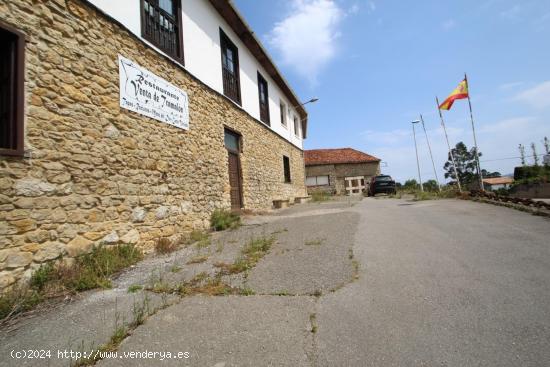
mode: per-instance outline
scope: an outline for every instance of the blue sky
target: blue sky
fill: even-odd
[[[234,0],[236,5],[256,33],[300,98],[307,100],[313,96],[321,98],[316,104],[308,105],[309,129],[306,149],[343,147],[352,147],[377,156],[384,162],[382,170],[401,181],[417,176],[411,121],[423,113],[440,180],[443,175],[442,167],[447,158],[447,149],[434,100],[437,94],[442,101],[468,73],[482,165],[487,170],[510,174],[520,159],[496,160],[518,156],[518,144],[529,145],[535,141],[539,154],[543,152],[542,138],[550,133],[550,0],[462,0],[458,1],[348,0]],[[468,147],[473,145],[467,101],[456,101],[451,111],[444,113],[452,145],[463,140]],[[424,135],[417,135],[423,180],[434,178]]]

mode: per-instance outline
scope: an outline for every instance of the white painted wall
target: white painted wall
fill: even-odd
[[[211,88],[223,94],[223,88],[219,31],[220,27],[237,47],[239,54],[242,108],[259,121],[259,102],[257,80],[258,70],[268,83],[269,104],[271,129],[299,148],[303,149],[303,139],[295,135],[293,117],[299,115],[282,92],[251,53],[207,0],[183,0],[182,5],[183,41],[184,45],[185,67],[188,71]],[[141,31],[140,0],[88,0],[107,14],[121,23],[133,33],[141,38]],[[287,106],[287,127],[283,127],[280,115],[280,100]],[[159,52],[164,53],[147,41],[145,42]],[[193,128],[191,120],[190,128]]]

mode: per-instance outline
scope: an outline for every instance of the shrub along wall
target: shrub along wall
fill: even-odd
[[[25,98],[26,109],[25,134],[25,158],[0,157],[0,290],[10,286],[19,279],[27,278],[40,264],[63,256],[74,257],[88,252],[98,244],[134,243],[149,251],[157,238],[172,238],[188,231],[207,227],[211,213],[216,209],[226,209],[230,207],[227,153],[224,147],[224,125],[240,132],[243,139],[242,163],[244,204],[247,209],[270,209],[273,200],[305,195],[303,153],[165,57],[160,56],[131,34],[81,0],[55,0],[44,2],[23,0],[0,2],[0,20],[27,34]],[[117,60],[119,53],[187,92],[189,96],[190,130],[184,131],[120,108],[119,103],[119,78]],[[292,183],[284,183],[282,155],[290,156]]]

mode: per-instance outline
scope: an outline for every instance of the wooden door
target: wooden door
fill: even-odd
[[[229,159],[228,160],[230,188],[230,192],[231,206],[232,210],[240,210],[242,207],[241,184],[240,167],[239,155],[233,152],[229,151],[228,152]]]

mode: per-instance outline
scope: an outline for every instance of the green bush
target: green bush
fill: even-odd
[[[55,276],[55,268],[53,263],[49,263],[40,266],[31,276],[29,284],[31,287],[39,291],[41,291],[45,288],[46,284],[52,280]]]
[[[211,227],[216,231],[221,231],[227,229],[233,229],[239,227],[241,223],[241,219],[239,215],[235,213],[225,210],[215,210],[212,214],[210,219]]]

